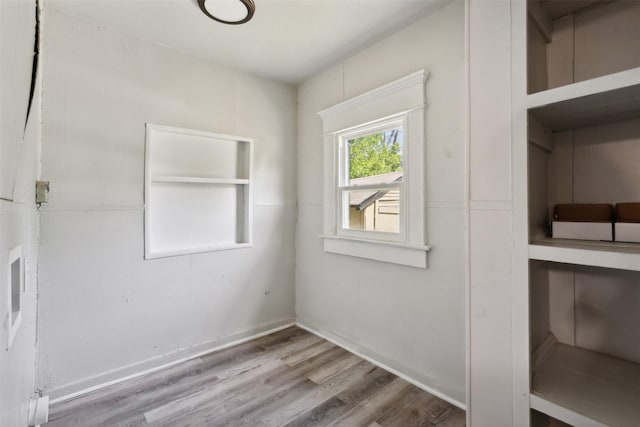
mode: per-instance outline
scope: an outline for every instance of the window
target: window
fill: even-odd
[[[426,243],[424,211],[424,118],[426,72],[420,71],[324,110],[319,113],[323,120],[325,150],[324,235],[324,249],[330,252],[425,268],[427,264],[427,253],[430,248]]]
[[[339,185],[340,221],[338,234],[366,238],[381,238],[385,240],[403,241],[405,237],[406,211],[402,205],[405,200],[403,193],[404,151],[403,135],[404,123],[403,119],[392,119],[339,134]]]

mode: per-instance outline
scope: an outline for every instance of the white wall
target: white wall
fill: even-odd
[[[39,175],[40,109],[40,84],[38,83],[30,119],[25,132],[25,117],[30,87],[35,25],[35,0],[2,0],[0,4],[0,103],[1,107],[0,126],[0,190],[0,322],[2,326],[0,330],[0,426],[27,426],[28,402],[34,391],[37,293],[36,272],[38,252],[37,238],[38,230],[38,215],[35,204],[35,181]],[[25,280],[26,289],[22,296],[22,321],[17,331],[11,347],[7,350],[9,317],[8,308],[8,257],[10,249],[20,244],[27,273]]]
[[[271,82],[126,36],[114,29],[81,21],[50,8],[46,15],[42,162],[43,178],[51,181],[51,203],[41,210],[41,234],[38,384],[54,398],[162,363],[187,352],[201,350],[294,320],[295,151],[296,90],[292,87]],[[143,261],[143,165],[145,122],[255,137],[254,178],[254,248]]]
[[[458,0],[300,84],[298,98],[298,208],[296,279],[296,314],[300,323],[358,350],[463,404],[465,400],[465,228],[464,68],[464,2]],[[406,75],[420,68],[430,72],[427,88],[426,134],[427,216],[428,241],[433,247],[426,270],[325,253],[319,236],[322,232],[322,124],[317,112],[325,108]]]

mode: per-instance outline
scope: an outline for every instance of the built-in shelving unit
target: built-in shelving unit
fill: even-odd
[[[530,408],[553,419],[577,426],[637,426],[640,419],[640,332],[635,330],[640,316],[640,244],[551,239],[549,229],[553,206],[559,203],[612,203],[640,201],[640,49],[636,41],[640,39],[640,1],[582,1],[562,2],[528,0],[527,71],[528,94],[525,99],[528,127],[528,165],[527,169],[529,234],[529,325],[532,355],[530,359]],[[527,142],[515,139],[514,145]]]
[[[231,249],[246,248],[252,246],[252,196],[251,181],[253,141],[247,138],[187,129],[147,124],[145,176],[145,259]]]

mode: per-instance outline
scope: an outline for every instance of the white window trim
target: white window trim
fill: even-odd
[[[342,236],[368,240],[381,240],[389,242],[406,242],[406,231],[407,211],[404,181],[399,183],[371,185],[371,188],[387,187],[392,188],[398,188],[400,192],[400,215],[399,222],[400,228],[398,233],[384,232],[377,232],[344,228],[345,214],[349,211],[344,209],[344,202],[343,191],[349,191],[365,189],[370,186],[347,185],[348,177],[348,160],[347,140],[399,127],[406,130],[406,120],[404,114],[381,120],[368,125],[336,134],[338,141],[338,156],[344,160],[338,162],[338,169],[339,181],[336,190],[336,198],[337,202],[336,213],[337,235]],[[407,144],[403,144],[403,158],[407,159]],[[404,165],[404,174],[408,173],[408,165]]]
[[[426,238],[425,203],[425,154],[424,131],[426,101],[425,88],[428,73],[421,70],[319,112],[323,121],[324,145],[324,225],[323,229],[324,251],[427,269],[429,247]],[[405,216],[400,233],[385,233],[342,229],[341,185],[344,178],[339,155],[344,155],[344,140],[349,136],[360,134],[395,120],[403,120],[404,151],[403,166],[404,172],[401,199]]]

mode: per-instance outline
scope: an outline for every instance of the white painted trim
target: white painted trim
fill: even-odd
[[[572,411],[552,402],[548,401],[541,397],[531,393],[530,396],[530,407],[551,416],[561,421],[574,425],[584,427],[608,427],[607,425]]]
[[[372,240],[342,236],[324,235],[324,249],[326,252],[391,263],[424,269],[428,267],[428,253],[431,248],[430,246],[420,246],[396,242]]]
[[[368,127],[375,127],[378,123],[388,121],[402,117],[406,116],[410,113],[417,111],[424,111],[428,105],[424,104],[421,104],[414,107],[407,109],[400,110],[393,113],[388,116],[373,120],[369,122],[358,123],[358,124],[345,128],[323,133],[323,137],[328,136],[332,136],[341,133],[339,134],[347,133],[352,131],[356,131],[361,128]]]
[[[295,325],[291,318],[283,321],[277,322],[250,330],[241,332],[216,340],[208,342],[186,349],[180,349],[171,353],[151,358],[88,378],[45,391],[51,397],[50,404],[53,405],[117,384],[165,369],[211,353],[226,349],[279,331]]]
[[[373,100],[387,95],[403,89],[418,85],[423,85],[430,75],[423,69],[418,71],[357,96],[318,112],[322,119],[326,119],[334,115],[341,114],[345,112],[356,108],[366,104]]]
[[[349,237],[334,235],[323,235],[318,236],[324,239],[345,240],[356,242],[372,244],[408,249],[420,251],[428,252],[433,248],[429,245],[417,245],[398,242],[365,239]]]
[[[307,321],[302,321],[298,318],[295,325],[306,330],[340,347],[377,366],[395,375],[404,380],[429,393],[461,409],[466,410],[466,405],[442,392],[437,390],[410,376],[401,371],[390,366],[390,365],[379,360],[374,356],[365,354],[366,349],[358,349],[355,343],[350,342],[344,338],[338,337],[330,333],[321,331],[319,329],[309,325]]]

